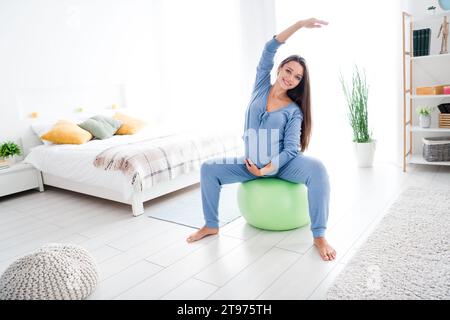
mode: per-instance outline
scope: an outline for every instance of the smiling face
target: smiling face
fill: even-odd
[[[304,68],[299,62],[295,61],[289,61],[279,68],[278,71],[277,81],[280,86],[285,90],[289,90],[295,88],[301,81],[303,77],[304,72]]]

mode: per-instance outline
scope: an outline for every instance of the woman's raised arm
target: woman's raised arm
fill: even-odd
[[[323,25],[327,25],[328,23],[324,21],[313,18],[304,20],[300,20],[290,27],[283,31],[267,42],[264,48],[258,65],[257,70],[256,78],[253,90],[270,85],[270,73],[273,67],[274,61],[274,56],[279,46],[285,42],[291,35],[301,28],[319,28]]]
[[[323,25],[327,25],[329,23],[328,22],[314,18],[309,18],[311,19],[301,20],[299,21],[294,24],[278,34],[275,38],[277,40],[282,43],[286,41],[289,37],[301,28],[319,28]]]

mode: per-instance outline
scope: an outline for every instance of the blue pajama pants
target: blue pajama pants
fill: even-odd
[[[224,184],[243,182],[256,179],[263,179],[266,177],[274,177],[296,183],[302,183],[306,185],[308,190],[308,195],[309,211],[311,222],[311,230],[314,237],[320,237],[324,236],[328,219],[330,191],[329,177],[325,167],[320,160],[307,156],[301,153],[289,161],[282,167],[276,173],[262,177],[256,177],[248,171],[244,162],[244,157],[234,158],[218,158],[209,160],[201,165],[201,187],[202,203],[205,222],[207,227],[214,228],[218,228],[218,210],[221,187]]]

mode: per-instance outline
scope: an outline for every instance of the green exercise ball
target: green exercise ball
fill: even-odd
[[[305,185],[291,182],[276,178],[260,178],[242,183],[238,186],[237,199],[239,208],[242,215],[250,225],[261,229],[278,231],[294,229],[304,226],[310,223],[309,211],[308,204],[307,189]]]

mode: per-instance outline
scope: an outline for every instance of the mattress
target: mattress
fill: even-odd
[[[161,132],[157,132],[149,130],[144,130],[134,135],[116,135],[108,139],[102,140],[92,140],[84,144],[78,145],[70,145],[66,144],[60,145],[55,144],[35,146],[23,161],[31,164],[39,170],[45,173],[80,183],[101,187],[121,193],[126,198],[130,197],[134,189],[126,175],[120,171],[106,171],[94,166],[94,162],[97,156],[102,152],[110,148],[144,140],[169,135],[180,135],[207,136],[212,138],[223,137],[232,137],[229,150],[225,150],[223,156],[228,156],[232,155],[239,156],[243,149],[236,150],[236,145],[242,145],[241,135],[229,132],[221,132],[217,133],[205,132],[181,132],[175,133]]]

